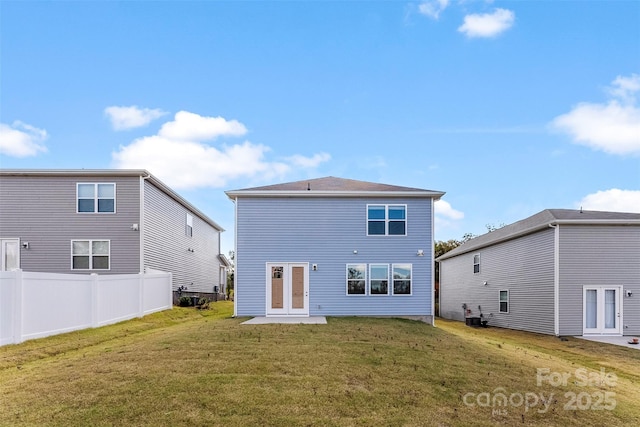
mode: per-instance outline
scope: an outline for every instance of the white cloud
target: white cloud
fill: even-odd
[[[634,104],[636,101],[636,92],[640,92],[640,75],[634,73],[630,77],[617,76],[609,89],[609,93],[615,98],[619,99],[626,103]]]
[[[48,137],[46,130],[40,129],[19,121],[15,121],[10,125],[0,123],[0,153],[13,157],[30,157],[35,156],[41,153],[47,152],[47,148],[43,143]]]
[[[146,126],[152,121],[161,117],[169,113],[156,109],[140,108],[134,105],[135,106],[112,106],[105,108],[104,112],[111,122],[112,126],[114,130],[126,130],[134,128]]]
[[[126,146],[121,146],[117,152],[111,153],[114,167],[126,169],[147,169],[175,189],[190,189],[210,187],[224,187],[230,179],[246,177],[258,177],[262,180],[280,179],[295,168],[312,168],[331,158],[328,154],[322,153],[309,157],[298,155],[290,156],[281,161],[270,161],[265,157],[271,148],[261,144],[256,144],[246,141],[240,144],[213,146],[204,142],[222,136],[237,136],[246,133],[245,126],[235,120],[228,121],[220,117],[206,117],[184,111],[176,113],[175,120],[164,124],[157,135],[148,136],[136,139]]]
[[[624,212],[640,213],[640,190],[623,190],[614,188],[609,190],[601,191],[587,195],[580,202],[576,203],[576,208],[581,207],[585,210]]]
[[[318,153],[311,157],[307,157],[300,155],[296,155],[288,157],[287,160],[294,166],[305,168],[316,168],[319,164],[330,160],[331,156],[327,153]]]
[[[634,74],[628,78],[619,76],[613,81],[608,93],[615,98],[604,104],[582,102],[577,105],[570,111],[555,118],[550,124],[551,128],[567,134],[572,138],[574,143],[583,145],[612,154],[624,155],[631,154],[640,154],[640,109],[637,105],[636,92],[640,92],[640,76]]]
[[[246,127],[241,123],[235,120],[228,121],[221,117],[204,117],[197,114],[185,111],[181,111],[175,114],[174,121],[165,123],[160,129],[159,136],[175,140],[189,140],[202,141],[214,139],[220,136],[241,136],[247,133]]]
[[[436,20],[439,19],[440,13],[444,11],[447,7],[449,3],[449,0],[428,0],[421,3],[418,7],[419,13],[429,17]]]
[[[464,218],[464,213],[455,209],[447,202],[441,199],[434,203],[435,215],[454,220],[460,220]]]
[[[469,14],[464,17],[464,23],[457,29],[468,37],[472,38],[477,37],[494,37],[498,35],[512,27],[515,21],[515,12],[506,9],[498,8],[492,13],[480,14]]]
[[[435,230],[437,235],[441,235],[445,231],[449,230],[450,233],[452,230],[459,231],[459,221],[464,218],[464,213],[455,209],[447,202],[441,199],[434,203],[434,212]]]

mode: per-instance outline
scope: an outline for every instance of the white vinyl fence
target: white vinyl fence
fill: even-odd
[[[0,345],[5,345],[86,328],[102,326],[172,308],[171,273],[155,271],[151,273],[120,275],[90,275],[39,273],[16,270],[0,272]]]

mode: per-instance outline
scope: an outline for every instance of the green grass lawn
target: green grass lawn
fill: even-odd
[[[232,303],[221,302],[206,310],[179,308],[111,326],[0,347],[0,425],[152,425],[157,426],[198,425],[251,426],[412,425],[419,426],[540,425],[610,426],[637,425],[640,415],[640,351],[572,339],[563,342],[558,338],[494,328],[474,329],[457,322],[438,321],[437,329],[419,322],[398,319],[348,318],[328,318],[328,325],[239,325],[245,319],[231,319]],[[497,405],[501,393],[509,399],[506,405]],[[546,373],[538,385],[538,369]]]

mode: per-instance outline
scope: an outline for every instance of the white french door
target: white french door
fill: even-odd
[[[0,239],[1,266],[0,271],[8,271],[20,268],[20,239]]]
[[[267,274],[266,304],[266,316],[282,316],[286,315],[299,316],[309,316],[309,292],[308,263],[267,263],[266,276]]]
[[[583,291],[583,334],[621,334],[622,330],[621,326],[622,322],[622,286],[584,286]]]

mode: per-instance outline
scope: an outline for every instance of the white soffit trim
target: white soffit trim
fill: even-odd
[[[420,198],[431,197],[437,200],[441,198],[445,193],[441,192],[425,191],[316,191],[312,190],[304,191],[241,191],[227,191],[226,193],[229,198],[246,197],[409,197]]]

